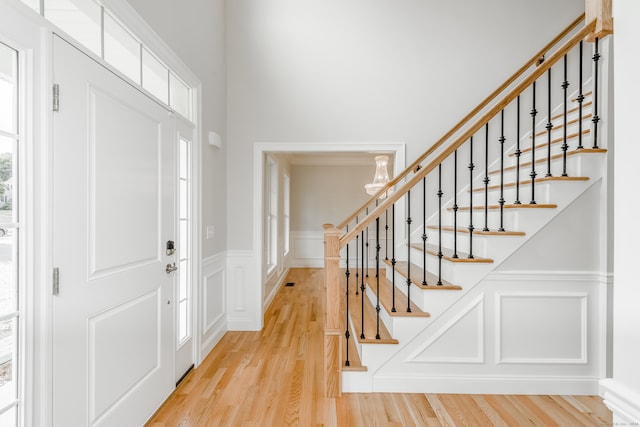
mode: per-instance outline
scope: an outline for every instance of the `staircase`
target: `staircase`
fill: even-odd
[[[342,392],[397,392],[597,394],[597,380],[602,376],[604,334],[600,324],[606,311],[606,294],[602,293],[600,280],[589,266],[589,254],[597,250],[597,243],[584,252],[582,246],[597,239],[569,234],[571,227],[588,231],[594,227],[594,215],[583,212],[597,212],[607,155],[598,134],[602,112],[597,110],[602,83],[598,82],[599,54],[596,49],[593,64],[584,61],[582,37],[589,31],[586,25],[527,77],[504,86],[510,92],[500,101],[479,106],[475,125],[464,124],[444,138],[454,142],[432,149],[378,194],[395,185],[395,193],[387,198],[373,199],[337,230],[326,229],[327,248],[340,236],[343,268],[338,276],[336,258],[326,257],[328,304],[340,297],[338,319],[343,319],[341,328],[334,328],[328,316],[325,353],[340,348],[339,384]],[[543,268],[564,257],[578,259],[567,262],[578,270]],[[577,58],[575,67],[569,68],[566,57]],[[580,68],[578,82],[568,83]],[[331,360],[327,360],[325,372],[331,372]],[[340,290],[330,289],[338,281]]]

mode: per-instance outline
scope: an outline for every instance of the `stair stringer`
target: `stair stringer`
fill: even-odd
[[[588,393],[597,392],[597,375],[589,379],[588,372],[578,378],[562,378],[557,375],[539,376],[512,376],[511,372],[504,374],[500,372],[482,372],[486,363],[425,363],[407,362],[406,353],[414,354],[420,343],[437,341],[444,325],[464,312],[464,307],[481,295],[495,295],[489,288],[492,282],[486,279],[514,253],[524,247],[526,242],[533,242],[540,231],[566,214],[566,210],[583,194],[602,181],[593,174],[591,180],[577,184],[581,188],[563,202],[559,202],[551,218],[547,218],[533,230],[527,230],[527,235],[519,239],[519,244],[511,246],[499,259],[493,256],[494,264],[456,265],[455,269],[462,267],[468,272],[459,277],[462,290],[456,291],[412,290],[412,294],[423,294],[414,301],[422,299],[425,311],[431,312],[431,318],[421,320],[425,326],[419,332],[415,333],[415,319],[391,319],[395,323],[389,327],[400,344],[394,345],[364,344],[360,346],[362,363],[369,369],[365,372],[343,372],[343,392],[371,392],[375,391],[398,392],[454,392],[528,393],[535,389],[541,392],[554,393],[553,387],[562,385],[567,393],[578,394]],[[459,368],[465,365],[465,372],[471,372],[466,376],[456,372],[442,373],[443,366]],[[598,292],[590,289],[584,292],[590,300],[597,300]],[[414,322],[407,330],[396,322]],[[561,367],[567,367],[566,363],[560,363]],[[594,368],[590,362],[589,369]],[[469,273],[475,269],[475,274]],[[388,269],[387,274],[393,274]]]

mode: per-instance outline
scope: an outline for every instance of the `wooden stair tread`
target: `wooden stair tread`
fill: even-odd
[[[483,231],[478,228],[474,229],[473,234],[476,235],[484,235],[507,236],[524,236],[526,232],[518,231],[499,231],[495,230]],[[459,233],[469,233],[468,228],[458,227],[455,231]],[[454,228],[451,226],[442,226],[442,231],[449,231],[453,232]],[[429,226],[426,228],[434,229],[438,229],[438,226]]]
[[[580,134],[577,132],[567,135],[567,141],[577,138]],[[551,144],[554,145],[564,141],[564,137],[560,137],[558,138],[552,139]],[[546,147],[548,145],[548,141],[535,145],[536,150]],[[531,151],[531,147],[521,149],[521,155]],[[590,129],[582,130],[582,135],[590,134]],[[508,157],[514,157],[516,153],[510,153]]]
[[[430,317],[429,313],[422,311],[412,300],[410,303],[411,312],[406,312],[406,296],[397,289],[395,294],[396,312],[392,312],[393,305],[393,287],[392,282],[385,278],[381,278],[380,283],[380,304],[391,317]],[[370,290],[377,296],[377,292],[375,278],[368,283]]]
[[[585,115],[583,115],[582,119],[576,118],[567,121],[567,126],[574,124],[581,120],[585,120],[591,118],[593,114],[589,113]],[[553,119],[552,117],[552,122],[553,126],[551,129],[552,132],[564,128],[564,123],[554,124],[553,123]],[[547,135],[548,131],[546,129],[535,133],[536,137],[539,137]]]
[[[567,114],[570,114],[579,110],[579,106],[577,106],[567,110]],[[583,106],[582,107],[583,109],[587,107],[592,105],[592,101],[586,101],[588,102],[583,102]],[[552,117],[552,121],[563,116],[564,114],[565,113],[560,113],[553,116]],[[577,99],[573,99],[572,101],[577,103]]]
[[[557,208],[557,204],[534,204],[522,203],[520,204],[505,204],[503,209],[553,209]],[[486,207],[489,210],[500,210],[500,205],[490,205]],[[460,211],[469,211],[470,209],[468,206],[461,206],[457,209]],[[486,208],[483,206],[473,206],[471,209],[480,211]],[[453,210],[450,206],[447,210]]]
[[[536,182],[555,181],[585,181],[589,180],[589,177],[568,177],[556,176],[546,177],[542,176],[535,179]],[[516,183],[514,182],[510,182],[508,183],[504,183],[503,186],[504,188],[515,187]],[[500,185],[495,185],[487,187],[489,191],[500,189]],[[531,184],[532,180],[526,180],[520,181],[520,186]],[[472,190],[474,193],[483,192],[485,191],[485,188],[477,188]]]
[[[575,149],[567,152],[567,157],[582,154],[593,154],[606,153],[608,150],[599,148],[598,149],[588,148],[583,148],[581,149]],[[560,154],[552,155],[550,160],[557,160],[563,158],[563,154],[561,152]],[[517,169],[517,165],[514,165],[503,168],[505,172],[515,170]],[[543,163],[547,162],[547,156],[535,160],[535,164]],[[521,169],[531,165],[531,160],[520,164]],[[489,175],[500,174],[500,169],[490,170]]]
[[[443,246],[442,250],[443,254],[443,259],[451,262],[464,263],[493,263],[493,259],[487,258],[476,257],[472,258],[468,258],[468,254],[460,251],[457,251],[458,258],[453,258],[453,250],[449,248],[444,248]],[[427,244],[427,253],[434,256],[438,257],[438,245],[432,244]],[[411,247],[420,251],[423,251],[423,245],[419,243],[415,243],[410,245]]]
[[[460,286],[454,285],[442,279],[442,285],[437,285],[438,277],[434,274],[428,271],[426,274],[426,279],[427,285],[423,285],[422,283],[424,275],[424,270],[415,264],[411,263],[411,283],[423,290],[458,290],[462,289]],[[407,277],[408,263],[407,261],[396,261],[395,270],[400,274],[406,278]],[[384,262],[391,266],[392,264],[390,260],[385,260]]]
[[[382,321],[379,322],[379,330],[380,338],[376,340],[376,326],[377,322],[375,308],[365,295],[364,304],[365,308],[364,313],[364,332],[365,338],[361,338],[362,324],[362,291],[356,295],[354,291],[350,289],[349,296],[350,300],[349,305],[349,313],[354,330],[352,336],[362,344],[366,343],[385,344],[398,344],[398,340],[393,338]]]

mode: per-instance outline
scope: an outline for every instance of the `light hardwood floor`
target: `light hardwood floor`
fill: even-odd
[[[282,287],[266,313],[264,329],[260,332],[228,332],[201,365],[188,376],[148,423],[147,427],[254,426],[264,427],[273,426],[484,426],[609,426],[613,423],[611,413],[597,396],[455,395],[431,394],[346,394],[336,399],[323,397],[323,296],[323,269],[292,269],[285,281],[295,283],[294,287]]]

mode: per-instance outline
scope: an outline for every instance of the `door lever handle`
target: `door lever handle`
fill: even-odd
[[[178,269],[175,262],[172,264],[167,264],[165,270],[167,274],[169,274]]]

